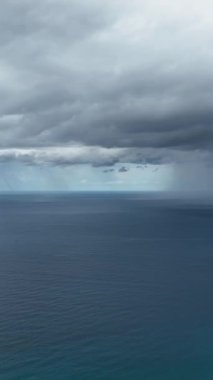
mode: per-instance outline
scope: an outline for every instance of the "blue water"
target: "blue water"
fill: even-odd
[[[213,206],[185,201],[158,199],[138,194],[42,194],[26,195],[0,195],[0,380],[65,380],[112,380],[181,380],[213,380]]]

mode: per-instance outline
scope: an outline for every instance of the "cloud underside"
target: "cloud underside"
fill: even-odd
[[[37,0],[2,0],[0,4],[0,46],[1,50],[0,67],[0,162],[18,160],[27,163],[61,165],[81,163],[89,163],[93,165],[111,165],[115,163],[136,162],[161,163],[192,159],[211,157],[213,148],[213,78],[212,74],[213,60],[212,48],[213,26],[212,5],[210,1],[184,0],[176,1],[140,0],[110,0],[104,3],[100,0]]]
[[[145,148],[146,149],[136,148],[105,148],[97,146],[75,146],[71,147],[50,147],[28,148],[18,148],[0,149],[0,163],[19,162],[28,165],[43,165],[64,166],[84,164],[90,164],[95,167],[105,166],[110,168],[103,171],[105,172],[112,172],[112,166],[119,163],[124,164],[128,163],[145,166],[148,164],[153,165],[182,164],[185,162],[202,161],[209,165],[212,165],[212,156],[211,152],[199,151],[186,152],[171,150],[173,149],[161,149],[161,150]],[[121,172],[125,172],[127,167],[121,166]]]

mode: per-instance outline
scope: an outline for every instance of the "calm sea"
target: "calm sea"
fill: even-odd
[[[138,380],[213,380],[213,205],[202,204],[188,201],[168,200],[136,194],[64,194],[0,195],[0,380]]]

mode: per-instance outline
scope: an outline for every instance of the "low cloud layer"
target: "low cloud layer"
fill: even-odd
[[[211,162],[213,146],[213,78],[212,74],[213,60],[212,44],[213,32],[213,7],[211,1],[171,0],[146,0],[142,1],[112,0],[105,2],[98,0],[83,1],[79,0],[1,0],[0,8],[0,161],[20,160],[29,163],[47,163],[57,165],[66,165],[78,163],[90,163],[94,165],[112,165],[118,162],[155,163],[176,162],[180,160],[203,159]]]

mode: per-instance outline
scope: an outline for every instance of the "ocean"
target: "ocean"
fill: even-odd
[[[0,199],[0,380],[166,380],[213,380],[213,204],[135,193],[96,193],[42,194],[1,194]]]

